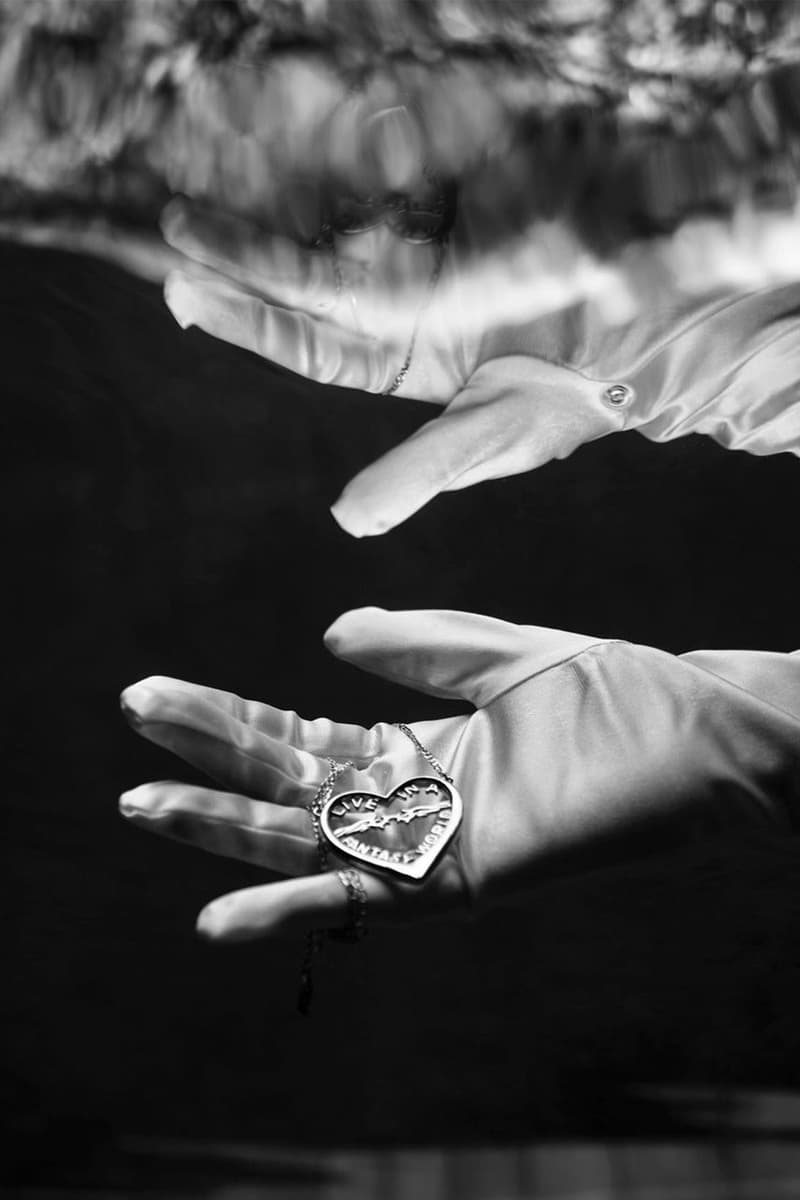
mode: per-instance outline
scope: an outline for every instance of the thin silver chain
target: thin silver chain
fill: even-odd
[[[327,848],[321,829],[320,820],[322,810],[331,796],[337,777],[348,768],[355,765],[351,760],[341,761],[329,758],[329,772],[320,785],[309,808],[318,853],[321,873],[327,871],[329,864]],[[300,973],[300,979],[297,1000],[297,1007],[300,1013],[305,1016],[309,1014],[313,996],[313,964],[325,942],[326,930],[316,929],[306,933],[305,948]]]
[[[351,867],[347,867],[336,872],[340,882],[346,891],[348,916],[347,924],[343,929],[329,931],[328,935],[332,940],[353,943],[360,941],[366,934],[367,894],[359,871]]]
[[[328,850],[321,829],[321,814],[333,791],[336,780],[345,770],[356,765],[350,760],[344,761],[328,758],[329,772],[320,785],[309,808],[318,853],[321,873],[327,871],[329,866]],[[297,1006],[302,1015],[309,1015],[313,994],[313,965],[326,940],[326,930],[317,929],[307,932],[303,960],[301,966]],[[351,868],[344,872],[338,872],[339,878],[347,892],[349,909],[353,928],[351,936],[340,937],[336,940],[357,940],[365,934],[366,895],[357,872]],[[449,784],[454,786],[454,781],[431,751],[422,744],[407,724],[399,722],[395,725],[412,743],[418,752],[439,776]]]
[[[417,310],[408,348],[403,364],[390,385],[382,394],[388,396],[395,394],[404,381],[410,368],[423,317],[430,303],[442,271],[448,240],[445,235],[436,241],[436,256],[432,272],[430,276],[426,293],[419,305]],[[343,275],[335,241],[335,232],[331,226],[327,224],[322,229],[321,238],[327,245],[332,261],[337,299],[341,295],[344,289]]]
[[[387,396],[394,395],[404,381],[410,368],[421,324],[422,318],[430,303],[441,273],[447,246],[447,238],[437,241],[436,257],[429,281],[427,291],[417,310],[407,353],[403,364],[388,389],[384,391],[383,395]]]
[[[322,872],[328,869],[328,858],[327,847],[321,829],[320,821],[322,810],[330,797],[337,777],[345,770],[356,765],[350,760],[340,761],[328,757],[329,772],[319,788],[309,808],[320,861],[320,868]]]
[[[422,744],[408,725],[398,722],[395,726],[409,738],[419,753],[440,776],[449,784],[454,786],[454,780],[444,769],[442,765],[436,757]]]

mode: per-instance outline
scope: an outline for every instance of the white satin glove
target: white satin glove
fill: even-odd
[[[759,289],[752,276],[736,281],[737,245],[714,225],[705,240],[684,231],[665,247],[631,248],[618,273],[591,260],[556,223],[538,226],[500,249],[477,254],[467,211],[454,228],[436,291],[428,293],[436,248],[404,244],[387,227],[335,239],[344,285],[337,293],[334,264],[328,250],[304,251],[288,241],[265,237],[241,220],[202,215],[183,202],[172,202],[162,223],[169,245],[206,269],[200,277],[174,270],[167,279],[164,297],[177,320],[257,353],[313,380],[378,393],[387,392],[405,360],[417,321],[419,328],[409,371],[398,392],[442,406],[443,412],[352,480],[332,509],[337,521],[354,536],[381,534],[402,522],[439,493],[535,468],[605,434],[632,428],[659,442],[694,432],[707,434],[725,446],[762,454],[800,450],[800,284]],[[694,291],[681,290],[674,277],[682,277]]]
[[[410,727],[452,776],[465,804],[461,829],[422,882],[400,882],[362,867],[370,924],[410,920],[496,903],[532,888],[548,874],[572,872],[671,847],[698,833],[758,824],[793,831],[800,815],[800,655],[706,652],[678,658],[655,649],[447,611],[395,612],[366,608],[346,613],[327,631],[326,644],[337,656],[394,681],[437,696],[461,698],[474,707],[470,713]],[[199,916],[198,930],[209,937],[233,941],[346,924],[347,897],[334,872],[321,873],[308,807],[329,770],[328,756],[357,764],[337,779],[337,792],[356,789],[385,794],[403,780],[430,772],[402,731],[382,722],[369,729],[322,720],[304,721],[296,714],[181,681],[155,677],[133,685],[122,694],[123,709],[140,733],[208,773],[225,791],[168,782],[148,783],[120,797],[121,813],[143,828],[261,866],[289,878],[236,892],[211,902]]]

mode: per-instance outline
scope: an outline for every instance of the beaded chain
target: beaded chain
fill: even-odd
[[[334,930],[315,929],[307,932],[304,955],[301,967],[297,1006],[300,1013],[305,1016],[309,1015],[313,994],[313,965],[326,939],[343,942],[357,942],[366,935],[367,894],[359,871],[350,866],[335,872],[347,895],[347,920],[343,928]],[[326,872],[329,867],[328,849],[321,828],[321,813],[332,794],[336,780],[346,769],[356,766],[351,760],[342,761],[328,758],[329,772],[320,785],[309,808],[319,858],[320,872]],[[417,751],[446,783],[454,786],[454,781],[436,757],[419,740],[409,726],[398,722],[396,726],[411,742]]]

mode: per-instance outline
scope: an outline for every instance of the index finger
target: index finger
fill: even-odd
[[[367,763],[381,752],[380,728],[367,729],[359,725],[335,722],[323,717],[309,720],[301,717],[294,711],[243,698],[234,693],[163,676],[152,676],[128,687],[123,693],[123,703],[138,715],[137,696],[149,693],[164,696],[181,694],[190,706],[193,701],[203,701],[214,706],[228,718],[298,750],[318,757],[351,759],[358,763]]]
[[[306,311],[268,302],[220,276],[210,279],[195,278],[180,271],[172,271],[165,280],[164,295],[168,307],[182,328],[195,325],[212,336],[247,350],[308,378],[324,383],[378,393],[385,392],[392,378],[386,347],[375,337],[338,328]]]

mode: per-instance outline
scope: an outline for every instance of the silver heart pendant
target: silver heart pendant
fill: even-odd
[[[322,832],[336,851],[363,864],[413,879],[422,879],[434,865],[460,825],[463,809],[461,798],[454,787],[440,779],[424,776],[405,781],[385,797],[363,791],[342,793],[331,797],[324,806],[320,818]]]

